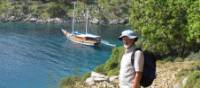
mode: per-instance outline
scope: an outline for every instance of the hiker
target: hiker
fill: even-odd
[[[136,50],[134,56],[134,62],[132,65],[131,58],[131,57],[135,48],[136,48],[136,45],[135,44],[138,38],[138,37],[135,32],[134,32],[131,30],[126,30],[122,32],[120,37],[119,38],[123,43],[123,45],[125,49],[125,51],[122,57],[120,65],[119,83],[120,88],[140,88],[140,81],[142,77],[143,68],[144,62],[144,56],[142,51],[140,50]]]

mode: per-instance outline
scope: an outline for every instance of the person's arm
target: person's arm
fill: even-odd
[[[135,57],[134,61],[135,73],[132,86],[134,88],[140,88],[140,81],[142,77],[143,68],[144,62],[144,57],[143,52],[138,50],[138,51],[135,52]]]
[[[133,80],[133,88],[140,88],[140,81],[142,76],[142,72],[135,72],[135,76]]]

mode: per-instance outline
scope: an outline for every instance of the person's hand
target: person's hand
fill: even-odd
[[[136,71],[135,76],[132,83],[133,83],[133,88],[140,88],[140,81],[142,76],[142,72],[137,72]]]
[[[131,88],[139,88],[140,86],[140,84],[138,83],[133,82],[133,87]]]

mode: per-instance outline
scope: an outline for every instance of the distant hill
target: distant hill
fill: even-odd
[[[1,20],[6,21],[21,21],[25,19],[29,19],[34,18],[41,19],[60,18],[67,20],[70,20],[72,16],[73,6],[72,1],[68,0],[3,0],[5,1],[0,1],[0,16]],[[128,19],[128,17],[130,2],[129,0],[77,0],[76,9],[76,19],[77,21],[81,21],[84,20],[83,16],[86,9],[90,11],[90,22],[95,23],[105,24],[106,23],[114,24],[123,23],[127,23]]]

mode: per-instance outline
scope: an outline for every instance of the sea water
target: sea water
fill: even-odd
[[[74,43],[66,39],[66,38],[62,33],[60,29],[64,28],[69,31],[71,31],[71,26],[66,24],[44,24],[22,23],[0,23],[0,88],[57,88],[60,80],[68,76],[81,75],[87,72],[91,71],[97,66],[104,63],[108,59],[111,54],[113,46],[105,45],[101,44],[100,46],[96,47],[87,46],[79,44]],[[87,32],[102,36],[103,40],[112,44],[118,45],[120,43],[117,39],[121,31],[128,28],[124,26],[120,26],[112,25],[114,26],[106,25],[91,25]],[[79,25],[75,27],[78,32],[84,32],[84,25]]]

